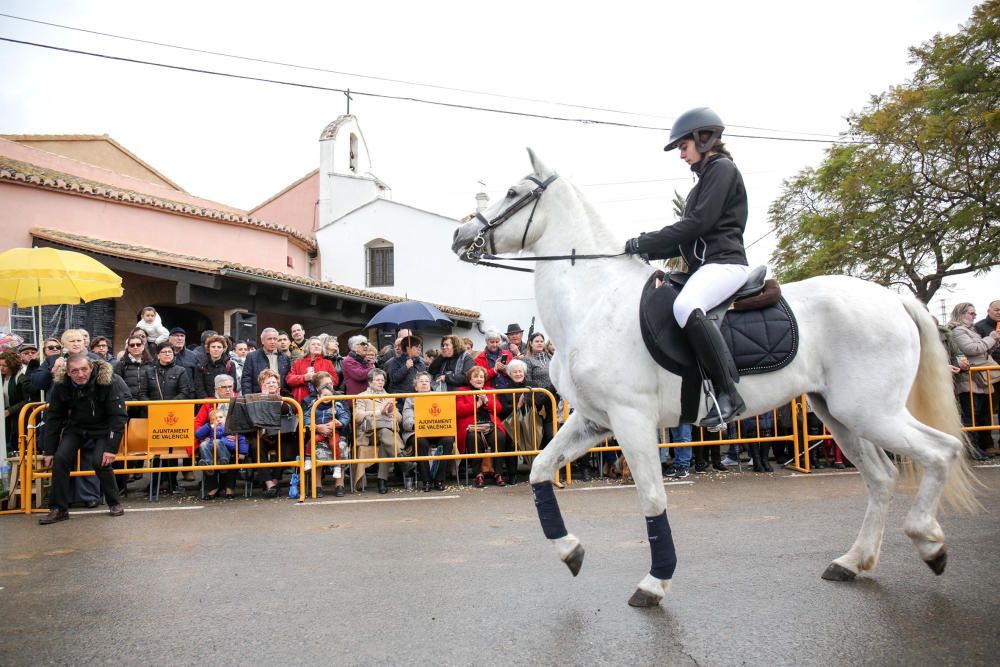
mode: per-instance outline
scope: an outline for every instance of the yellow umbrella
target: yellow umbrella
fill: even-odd
[[[76,304],[103,298],[121,297],[122,293],[122,278],[96,260],[84,254],[50,248],[14,248],[0,254],[0,305],[9,306],[14,302],[20,307],[63,304]]]

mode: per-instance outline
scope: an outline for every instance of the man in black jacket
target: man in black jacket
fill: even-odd
[[[76,462],[77,452],[83,449],[83,457],[89,457],[100,481],[104,496],[112,516],[121,516],[124,512],[119,500],[117,487],[111,465],[119,448],[127,419],[125,401],[131,398],[128,387],[107,362],[90,359],[86,353],[77,353],[68,357],[64,373],[61,369],[54,375],[46,416],[44,439],[44,465],[53,469],[52,486],[49,503],[50,512],[38,522],[45,525],[69,519],[68,504],[70,472]]]
[[[240,385],[242,395],[257,393],[261,391],[258,379],[259,373],[266,368],[270,368],[279,374],[281,381],[281,389],[287,392],[286,377],[291,368],[291,358],[278,349],[278,330],[268,327],[263,330],[260,335],[261,347],[247,355],[244,365]]]

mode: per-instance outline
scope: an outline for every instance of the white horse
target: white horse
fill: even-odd
[[[655,435],[661,427],[678,425],[682,379],[658,366],[645,350],[639,327],[639,293],[654,269],[636,257],[620,255],[623,247],[572,183],[548,170],[529,148],[533,173],[509,189],[506,197],[456,231],[452,251],[473,262],[488,249],[493,254],[529,252],[528,256],[613,255],[603,258],[536,262],[535,299],[557,351],[549,367],[553,383],[575,409],[549,445],[535,459],[529,476],[543,530],[575,577],[585,555],[579,539],[564,528],[552,487],[555,472],[613,434],[630,464],[650,540],[652,566],[629,601],[632,606],[656,606],[668,592],[676,562]],[[974,481],[962,452],[964,440],[945,353],[935,325],[921,303],[877,285],[850,277],[824,276],[782,286],[783,294],[797,317],[800,334],[799,352],[792,362],[776,372],[742,377],[739,387],[747,405],[745,416],[760,414],[805,393],[839,445],[861,473],[870,497],[858,537],[848,551],[832,561],[822,578],[845,581],[877,566],[887,510],[897,478],[897,469],[882,449],[897,453],[922,466],[923,475],[904,526],[920,557],[939,575],[947,564],[943,533],[935,517],[941,496],[962,510],[975,511]],[[607,358],[609,349],[632,350],[632,355]],[[707,412],[703,400],[698,419]]]

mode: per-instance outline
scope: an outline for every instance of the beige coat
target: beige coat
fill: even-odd
[[[371,444],[375,424],[380,429],[395,430],[396,434],[400,434],[401,418],[400,412],[397,408],[391,415],[387,415],[382,412],[386,404],[394,403],[394,399],[388,398],[365,399],[360,397],[373,392],[369,390],[359,396],[354,405],[354,412],[355,430],[358,446],[365,446]]]
[[[994,361],[988,356],[998,343],[992,336],[981,337],[972,327],[962,324],[958,324],[952,328],[954,342],[966,357],[971,367],[992,366]],[[969,372],[963,372],[955,375],[955,393],[969,393],[970,377]],[[978,372],[982,378],[988,374],[990,384],[1000,382],[1000,370]],[[987,385],[972,381],[972,392],[983,394],[988,393]]]

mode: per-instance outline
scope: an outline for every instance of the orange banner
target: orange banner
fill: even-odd
[[[190,405],[159,405],[150,402],[148,409],[149,443],[151,448],[182,446],[188,447],[192,445],[194,437],[194,414]]]
[[[426,396],[414,397],[414,404],[415,434],[416,438],[450,436],[455,437],[457,430],[455,396],[441,396],[431,393]]]

